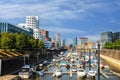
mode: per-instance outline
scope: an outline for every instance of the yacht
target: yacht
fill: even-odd
[[[93,77],[91,78],[95,78],[96,74],[96,71],[89,71],[87,75],[88,78]]]
[[[56,76],[57,77],[61,77],[62,73],[63,72],[59,69],[57,69],[53,74],[52,76],[55,77]]]
[[[32,69],[30,66],[31,65],[25,65],[22,67],[22,71],[18,73],[19,76],[24,79],[25,77],[26,79],[30,78],[31,75],[32,77],[32,72],[33,74]]]
[[[86,74],[84,70],[85,69],[78,69],[77,73],[77,77],[79,78],[81,78],[79,77],[84,78]]]

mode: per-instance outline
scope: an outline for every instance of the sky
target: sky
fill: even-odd
[[[25,20],[26,16],[39,16],[39,28],[42,29],[48,30],[49,32],[50,37],[52,37],[57,33],[59,33],[63,39],[64,38],[65,38],[67,43],[72,43],[72,39],[76,37],[87,37],[89,41],[95,41],[100,39],[100,33],[103,32],[107,31],[120,32],[120,0],[0,0],[0,22],[8,22],[12,24],[17,25],[20,23],[25,23]]]

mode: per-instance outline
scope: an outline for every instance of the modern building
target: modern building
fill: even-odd
[[[37,16],[26,16],[26,27],[33,28],[31,29],[39,28],[39,17]]]
[[[16,26],[9,23],[4,22],[0,22],[0,33],[5,32],[19,33],[24,32],[25,34],[29,36],[33,36],[33,30],[30,28],[21,28]]]
[[[41,32],[44,37],[45,35],[45,40],[47,41],[51,41],[51,39],[49,37],[49,31],[43,30],[45,29],[40,29],[40,33]]]
[[[87,45],[89,49],[92,48],[96,48],[96,43],[94,42],[88,42]]]
[[[52,47],[52,42],[50,41],[45,41],[45,48],[47,49],[51,49]]]
[[[113,33],[110,31],[106,32],[101,33],[101,41],[100,41],[102,46],[105,45],[106,42],[112,42],[113,40]]]
[[[24,23],[20,23],[19,22],[18,27],[22,28],[26,28],[26,24]]]
[[[113,33],[113,41],[112,39],[113,42],[118,39],[120,39],[120,32],[117,32]]]
[[[75,48],[76,47],[78,42],[76,41],[78,41],[76,36],[74,39],[73,37],[73,47]]]
[[[81,48],[85,48],[86,47],[88,42],[88,38],[84,37],[80,37],[79,40],[80,38],[80,42]]]
[[[38,28],[32,30],[34,31],[33,34],[34,32],[33,37],[36,39],[43,40],[45,43],[45,38],[44,37]]]
[[[61,47],[64,48],[65,48],[65,39],[61,39]]]

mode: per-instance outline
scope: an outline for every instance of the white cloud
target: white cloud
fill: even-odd
[[[100,35],[89,35],[85,37],[89,38],[88,39],[88,41],[96,41],[100,39]]]
[[[67,27],[69,28],[57,27],[40,27],[51,32],[57,33],[61,33],[65,34],[63,33],[70,34],[70,33],[73,34],[77,33],[80,34],[84,34],[86,32],[84,31],[72,28]]]
[[[6,20],[8,18],[19,18],[23,17],[22,18],[28,15],[37,15],[44,19],[52,19],[50,20],[56,19],[54,20],[59,19],[77,19],[84,18],[81,16],[85,16],[89,15],[89,10],[96,8],[99,8],[103,6],[102,4],[104,3],[94,3],[90,2],[88,3],[87,1],[77,0],[72,1],[70,0],[47,0],[43,2],[39,2],[39,0],[30,1],[24,0],[25,1],[18,0],[20,1],[16,0],[12,0],[12,2],[9,1],[7,4],[7,2],[3,4],[0,5],[0,18],[4,18],[5,16]],[[3,2],[4,1],[0,1],[2,4]],[[22,3],[23,3],[24,1],[24,4],[19,4]]]

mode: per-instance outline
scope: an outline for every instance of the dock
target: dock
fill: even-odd
[[[72,70],[70,70],[70,78],[72,78]]]

